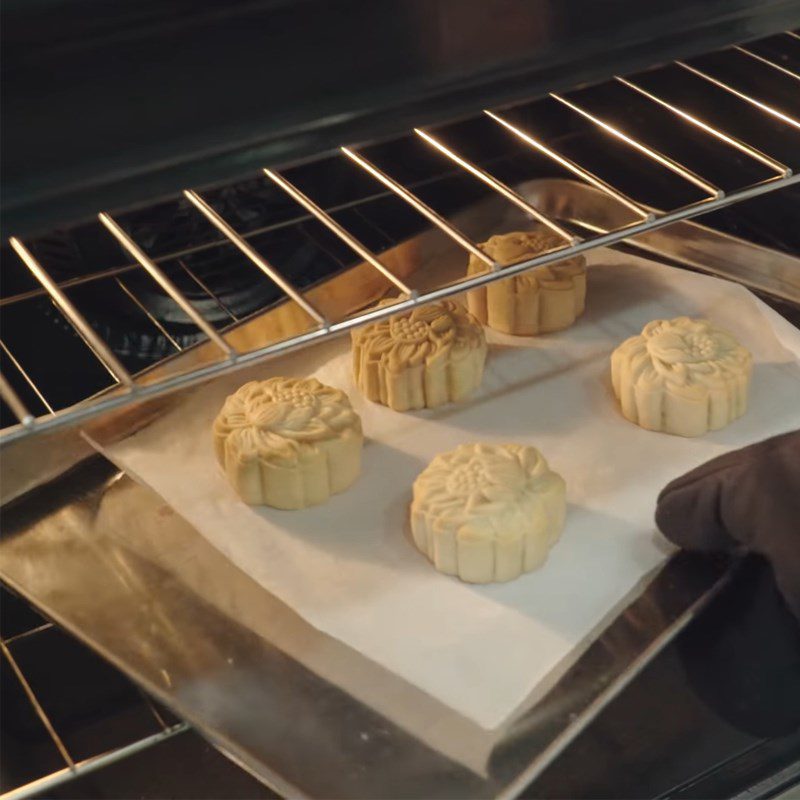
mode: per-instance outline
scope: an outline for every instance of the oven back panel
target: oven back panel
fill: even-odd
[[[88,0],[8,0],[3,6],[3,97],[4,117],[2,235],[29,235],[85,219],[100,211],[151,202],[185,188],[233,179],[272,164],[294,162],[342,144],[371,140],[492,106],[579,85],[799,26],[800,4],[797,0],[668,0],[589,2],[585,0],[393,0],[377,3],[372,0],[233,0],[222,4],[208,0],[124,0],[112,4]]]

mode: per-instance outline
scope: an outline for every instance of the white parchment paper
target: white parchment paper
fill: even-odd
[[[800,334],[744,289],[723,281],[636,260],[591,266],[587,312],[575,327],[555,335],[523,339],[488,332],[491,345],[483,386],[469,403],[402,415],[364,400],[351,381],[348,340],[342,340],[237,373],[200,388],[181,405],[138,434],[105,450],[109,457],[138,480],[150,486],[238,566],[316,627],[350,646],[485,729],[495,729],[546,679],[551,677],[598,626],[671,551],[652,524],[656,494],[670,479],[720,453],[800,426]],[[469,441],[514,442],[536,445],[566,480],[569,506],[565,532],[544,567],[509,584],[475,587],[437,573],[411,543],[406,525],[413,479],[435,455]],[[276,375],[313,375],[348,392],[367,433],[362,476],[351,489],[322,506],[297,512],[248,507],[239,501],[215,462],[209,428],[225,397],[246,381]],[[654,319],[683,315],[706,317],[734,332],[756,357],[750,408],[744,417],[727,428],[696,440],[643,431],[620,416],[610,387],[608,359],[613,347]]]

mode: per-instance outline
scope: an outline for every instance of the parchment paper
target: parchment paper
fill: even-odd
[[[490,350],[483,386],[468,403],[403,415],[364,400],[351,381],[348,340],[342,340],[232,375],[200,388],[182,405],[136,435],[104,450],[118,465],[155,490],[231,560],[317,628],[347,644],[487,730],[496,728],[579,647],[613,609],[671,553],[652,523],[656,494],[670,479],[722,452],[800,426],[800,364],[788,348],[800,355],[800,335],[743,288],[720,280],[639,261],[594,265],[590,271],[587,312],[575,327],[558,334],[535,338],[517,338],[489,332]],[[437,573],[411,543],[407,527],[407,507],[414,478],[436,454],[468,441],[515,442],[536,445],[566,480],[569,505],[566,530],[544,567],[509,584],[475,587]],[[239,501],[215,463],[209,427],[225,397],[245,381],[275,375],[313,375],[348,392],[367,433],[362,476],[352,488],[322,506],[298,512],[250,508]],[[756,357],[750,408],[745,416],[727,428],[696,440],[643,431],[622,418],[610,388],[608,357],[613,347],[654,318],[703,315],[734,332]]]

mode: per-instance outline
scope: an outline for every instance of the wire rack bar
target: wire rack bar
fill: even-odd
[[[404,294],[412,297],[417,293],[397,277],[365,246],[301,191],[278,173],[265,168],[264,173],[293,199],[342,240],[357,254],[385,277]]]
[[[50,791],[80,775],[85,775],[124,759],[189,730],[190,726],[185,722],[181,722],[129,744],[75,763],[71,767],[67,767],[47,775],[0,795],[0,800],[21,800]]]
[[[800,81],[800,75],[781,65],[743,47],[735,45],[733,49],[772,68],[777,70],[791,78]]]
[[[754,147],[745,143],[738,139],[719,130],[704,122],[697,117],[655,95],[628,79],[616,75],[615,80],[666,109],[712,136],[737,149],[752,159],[756,160],[783,176],[790,176],[792,171],[788,166],[770,157]]]
[[[102,279],[128,273],[139,268],[139,264],[130,264],[123,266],[98,271],[88,275],[80,276],[55,283],[59,288],[64,290]],[[8,305],[46,295],[47,291],[40,286],[35,288],[6,297],[0,298],[0,308]]]
[[[98,271],[57,282],[60,289],[67,289],[107,278],[121,275],[141,269],[141,264],[135,262]],[[220,238],[190,246],[152,258],[156,264],[164,264],[174,260],[181,260],[185,257],[210,250],[231,243],[225,236]],[[247,240],[263,234],[293,226],[305,221],[309,217],[300,215],[255,228],[240,235]],[[360,205],[392,195],[391,191],[382,189],[369,195],[334,205],[326,210],[331,214],[356,208]],[[46,291],[41,286],[6,297],[0,297],[0,308],[29,299],[46,295]],[[459,173],[458,168],[452,171],[413,182],[411,187],[421,187]],[[205,287],[211,296],[216,295]]]
[[[3,375],[0,372],[0,395],[12,411],[22,425],[29,426],[34,420],[33,416]]]
[[[572,246],[549,252],[504,268],[499,272],[483,272],[460,281],[383,308],[375,308],[333,324],[327,329],[317,329],[240,354],[234,362],[220,362],[203,366],[189,373],[172,376],[159,382],[138,387],[137,399],[145,400],[197,384],[227,372],[295,350],[369,322],[384,318],[417,305],[449,297],[470,289],[485,285],[501,278],[513,276],[532,268],[549,264],[595,248],[611,245],[645,232],[653,230],[786,187],[800,183],[800,176],[796,174],[786,178],[774,177],[719,198],[708,199],[633,225],[580,241]],[[129,398],[115,393],[101,396],[91,404],[84,404],[60,411],[38,420],[36,428],[42,432],[82,422],[101,413],[121,408],[129,404]],[[0,444],[5,445],[28,435],[23,426],[19,425],[4,430],[0,438]]]
[[[575,103],[555,93],[551,92],[549,96],[571,109],[603,130],[622,141],[657,163],[701,189],[713,198],[720,198],[724,196],[724,192],[719,188],[705,180],[693,171],[681,165],[672,159],[624,133],[619,129],[592,114]]]
[[[166,329],[152,314],[127,286],[120,278],[116,278],[115,282],[123,292],[142,312],[147,318],[166,339],[177,351],[181,351],[182,347],[169,333]]]
[[[710,83],[722,89],[762,111],[799,130],[800,130],[800,121],[769,105],[701,70],[687,63],[680,61],[674,62],[684,69]]]
[[[363,156],[346,147],[342,147],[341,151],[352,160],[385,186],[404,200],[418,212],[423,215],[448,236],[463,248],[483,262],[493,270],[498,267],[493,260],[480,249],[477,245],[421,200],[396,181],[380,170]]]
[[[534,148],[552,160],[634,212],[645,220],[653,219],[655,215],[619,191],[597,176],[538,140],[529,133],[519,128],[495,112],[488,110],[484,110],[484,114],[505,128],[527,144]]]
[[[210,298],[214,300],[217,306],[234,322],[238,321],[236,314],[223,302],[219,296],[210,289],[207,284],[188,267],[183,259],[179,259],[176,261],[187,274]]]
[[[234,350],[224,339],[202,316],[162,270],[153,262],[116,222],[107,213],[103,212],[97,216],[101,222],[129,255],[135,259],[211,341],[224,352],[229,359],[234,358],[236,354]]]
[[[415,128],[414,132],[430,145],[476,177],[524,212],[535,218],[570,244],[574,243],[577,239],[567,230],[529,203],[515,191],[473,163],[459,155],[429,133],[421,129]]]
[[[13,237],[9,240],[13,249],[50,296],[53,301],[116,381],[130,389],[134,389],[134,382],[132,377],[103,340],[97,334],[65,294],[55,283],[49,275],[19,239]]]
[[[143,690],[137,687],[139,695],[148,707],[152,715],[163,731],[168,730],[171,726],[166,722],[149,695]]]
[[[530,145],[575,174],[645,218],[650,212],[640,206],[617,190],[583,168],[510,123],[497,112],[486,110],[486,114]],[[60,281],[56,285],[63,290],[104,278],[118,276],[137,269],[141,266],[136,262]],[[157,264],[212,249],[226,243],[227,239],[222,239],[201,243],[153,258]],[[46,290],[39,287],[7,297],[0,297],[0,307],[47,294]],[[303,218],[297,217],[254,229],[243,234],[243,238],[248,239],[266,232],[301,222]],[[372,195],[338,204],[328,209],[328,213],[334,213],[386,195],[380,192]],[[723,83],[682,62],[675,62],[680,66],[719,86]],[[741,98],[753,103],[768,113],[783,114],[775,109],[769,110],[753,98]],[[800,34],[794,31],[784,31],[782,35],[800,41]],[[783,115],[783,121],[793,125],[796,121],[787,115]],[[732,87],[721,86],[739,96],[745,95]],[[439,177],[416,182],[411,185],[420,186]],[[754,56],[758,55],[740,46],[740,50]],[[794,72],[789,72],[794,77],[800,77]],[[759,56],[760,60],[767,61],[763,56]],[[756,151],[754,147],[747,145],[751,150]]]
[[[303,297],[301,293],[258,253],[198,194],[192,190],[185,190],[184,195],[191,203],[253,263],[258,267],[310,316],[315,322],[324,328],[328,326],[328,322],[320,312]]]
[[[43,405],[52,414],[54,410],[36,384],[2,340],[0,338],[0,347],[15,367]]]
[[[58,734],[48,716],[39,702],[29,683],[16,662],[4,641],[0,641],[0,650],[7,660],[27,697],[63,759],[69,769],[74,769],[75,764],[61,738]]]
[[[64,767],[0,794],[0,800],[19,800],[41,794],[77,777],[109,765],[190,729],[189,723],[167,724],[157,709],[150,696],[139,688],[138,692],[160,729],[157,733],[142,737],[126,745],[109,750],[79,761],[75,761],[48,716],[9,648],[13,644],[52,629],[55,623],[47,621],[12,636],[0,639],[0,657],[7,660],[33,709],[65,763]]]
[[[3,644],[10,645],[24,639],[50,629],[54,627],[54,623],[50,622],[43,622],[43,623],[33,628],[21,632],[3,639]]]

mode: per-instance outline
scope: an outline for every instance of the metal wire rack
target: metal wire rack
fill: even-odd
[[[179,259],[179,265],[215,306],[227,314],[228,322],[220,330],[210,323],[161,266],[181,253],[151,258],[112,214],[101,212],[96,218],[132,261],[127,265],[57,282],[24,241],[12,236],[10,246],[36,281],[36,288],[0,300],[4,308],[34,296],[47,296],[114,381],[110,389],[66,408],[55,410],[26,367],[2,340],[0,346],[7,362],[43,405],[46,413],[34,415],[6,377],[0,374],[0,395],[19,422],[2,430],[0,445],[72,424],[206,380],[214,376],[336,335],[367,322],[605,245],[610,244],[800,182],[799,163],[790,164],[697,115],[689,98],[668,98],[648,86],[647,74],[614,78],[613,85],[662,110],[675,130],[690,130],[714,143],[727,156],[732,172],[756,163],[765,176],[729,191],[620,124],[593,110],[585,91],[548,95],[571,115],[699,193],[699,197],[678,207],[653,209],[632,198],[513,118],[513,109],[485,110],[483,116],[523,145],[628,209],[633,219],[623,227],[580,238],[556,219],[543,213],[493,173],[458,152],[434,130],[415,129],[414,134],[430,148],[451,163],[459,173],[473,177],[537,223],[548,227],[564,241],[562,246],[509,266],[496,264],[478,244],[365,154],[363,147],[343,146],[339,154],[388,194],[400,199],[466,253],[482,261],[487,270],[458,282],[418,292],[331,214],[278,171],[264,168],[263,175],[297,204],[299,213],[320,223],[400,293],[398,303],[332,320],[250,243],[255,232],[238,232],[202,193],[188,188],[183,195],[196,213],[221,236],[203,246],[233,246],[309,318],[306,330],[278,341],[266,342],[244,353],[234,348],[225,335],[240,322],[206,283]],[[153,325],[179,350],[181,346],[148,311],[122,277],[139,269],[149,276],[217,350],[218,358],[181,374],[145,381],[131,373],[67,295],[69,288],[113,276],[122,291],[143,311]],[[779,107],[751,89],[717,73],[712,66],[678,61],[672,66],[692,76],[718,95],[758,113],[766,125],[777,126],[800,145],[800,109]],[[763,54],[756,44],[723,51],[743,65],[754,64],[780,81],[800,81],[800,72]],[[782,33],[790,47],[796,47],[797,33]]]
[[[19,800],[53,790],[59,785],[122,760],[191,729],[187,722],[180,721],[168,721],[146,694],[138,690],[142,705],[148,710],[144,713],[150,718],[148,727],[152,732],[140,737],[135,737],[123,744],[83,758],[74,756],[39,697],[15,653],[20,646],[29,645],[32,640],[47,634],[55,626],[50,622],[39,620],[22,630],[0,639],[0,658],[10,669],[16,682],[24,694],[40,725],[57,754],[57,760],[62,762],[63,766],[12,788],[0,795],[1,800]]]

